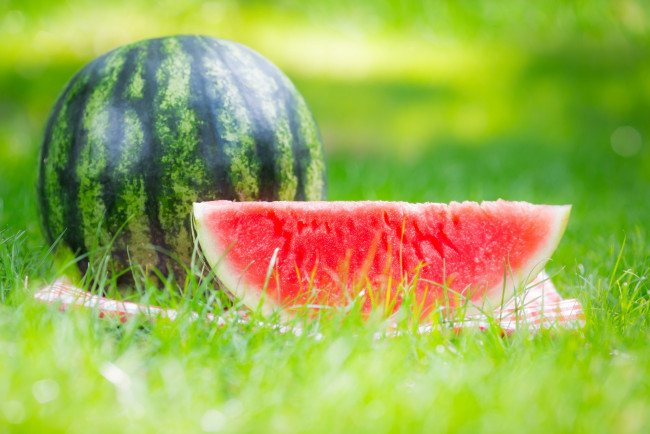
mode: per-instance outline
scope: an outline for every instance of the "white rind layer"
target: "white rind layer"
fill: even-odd
[[[517,270],[507,269],[507,273],[505,286],[503,280],[498,284],[487,290],[483,299],[482,303],[475,304],[472,308],[468,309],[470,314],[476,311],[487,312],[491,312],[496,308],[509,300],[514,294],[516,289],[521,289],[528,283],[534,280],[537,275],[541,272],[557,247],[565,231],[570,215],[571,209],[571,205],[543,205],[543,207],[550,209],[553,215],[553,222],[550,229],[550,233],[545,242],[532,257]]]
[[[282,319],[289,318],[272,299],[263,297],[252,293],[255,291],[246,291],[245,283],[238,273],[234,272],[226,259],[226,256],[229,246],[223,246],[206,227],[205,222],[205,212],[209,202],[193,203],[193,209],[197,234],[202,251],[211,267],[213,268],[215,275],[223,285],[225,290],[231,295],[242,302],[247,307],[254,310],[260,308],[263,315],[267,316],[275,312],[279,313]]]
[[[505,284],[503,280],[486,291],[484,295],[477,300],[473,300],[466,307],[466,313],[471,314],[479,312],[490,312],[511,298],[516,291],[531,281],[543,270],[545,265],[557,247],[567,226],[571,210],[571,205],[542,205],[552,212],[554,218],[546,241],[531,258],[517,270],[507,269]],[[210,202],[193,203],[194,216],[196,224],[196,230],[203,253],[219,279],[229,293],[251,309],[260,309],[265,316],[277,312],[283,320],[289,317],[273,299],[246,290],[245,283],[239,274],[232,269],[225,257],[230,246],[223,246],[205,226],[206,212],[210,207]]]

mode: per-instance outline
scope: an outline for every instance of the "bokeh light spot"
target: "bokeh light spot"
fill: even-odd
[[[53,379],[47,379],[40,380],[35,382],[32,387],[32,392],[35,398],[39,403],[44,404],[50,402],[54,400],[58,397],[59,393],[59,386],[57,382]]]
[[[10,424],[19,424],[23,422],[25,415],[25,410],[22,402],[15,400],[11,400],[4,403],[3,407],[3,411],[6,421]]]
[[[224,426],[226,422],[226,418],[224,414],[219,411],[215,409],[211,409],[206,411],[203,415],[201,419],[201,427],[202,431],[207,432],[219,432]]]
[[[4,31],[10,34],[17,34],[23,31],[25,22],[24,16],[22,12],[17,10],[12,10],[7,13],[4,18],[2,25]]]
[[[611,136],[611,145],[614,152],[623,157],[631,157],[637,154],[640,150],[642,146],[642,138],[639,132],[634,128],[630,126],[621,126],[614,131]]]

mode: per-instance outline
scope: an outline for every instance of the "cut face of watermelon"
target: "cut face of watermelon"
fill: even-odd
[[[261,307],[265,314],[278,309],[284,317],[306,306],[314,308],[343,306],[360,297],[366,313],[378,305],[392,313],[400,306],[407,291],[414,309],[421,318],[426,318],[437,306],[446,305],[453,307],[468,302],[485,308],[497,306],[512,296],[515,289],[536,276],[556,248],[565,229],[570,213],[570,206],[537,205],[499,200],[495,202],[438,204],[434,203],[413,204],[400,202],[245,202],[217,201],[193,204],[197,231],[202,250],[220,280],[229,292],[251,308]]]

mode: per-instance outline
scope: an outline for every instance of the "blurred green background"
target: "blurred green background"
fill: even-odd
[[[130,0],[106,2],[86,0],[51,1],[0,0],[0,226],[26,231],[40,241],[33,200],[38,148],[47,114],[66,81],[85,63],[114,47],[140,39],[178,33],[199,33],[236,40],[254,48],[280,66],[295,82],[311,106],[320,125],[329,161],[329,198],[428,201],[507,199],[574,204],[574,219],[581,223],[566,235],[575,239],[603,232],[620,239],[624,233],[645,228],[650,208],[650,59],[648,48],[650,8],[640,1],[548,1],[536,6],[525,0],[475,1],[328,0],[312,2]]]

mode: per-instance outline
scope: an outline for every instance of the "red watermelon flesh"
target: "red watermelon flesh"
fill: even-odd
[[[307,306],[344,306],[357,297],[363,297],[363,312],[369,312],[375,305],[395,311],[400,305],[406,288],[410,288],[419,315],[425,317],[441,304],[456,305],[469,298],[473,304],[494,306],[509,298],[517,287],[536,276],[557,246],[568,221],[570,206],[537,205],[499,200],[495,202],[431,203],[414,204],[401,202],[245,202],[215,201],[194,204],[197,231],[202,251],[227,290],[253,309],[260,307],[267,313],[279,309],[284,316]]]

